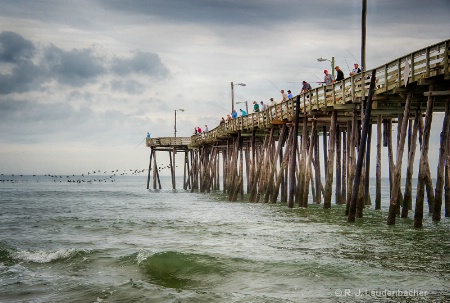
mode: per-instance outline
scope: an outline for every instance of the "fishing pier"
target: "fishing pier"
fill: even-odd
[[[150,149],[150,156],[147,186],[153,181],[153,189],[161,188],[157,166],[156,154],[161,151],[169,153],[172,185],[175,190],[175,154],[184,153],[183,188],[187,190],[205,192],[222,190],[233,201],[248,199],[249,202],[287,203],[288,207],[308,207],[310,193],[312,203],[322,204],[325,209],[332,207],[332,198],[336,204],[345,204],[348,221],[354,222],[355,218],[362,217],[364,206],[373,204],[376,209],[381,209],[381,169],[388,171],[390,183],[390,200],[387,224],[394,225],[397,217],[406,218],[414,205],[414,227],[422,227],[425,206],[435,222],[440,220],[443,207],[445,216],[450,218],[450,142],[449,138],[450,70],[449,61],[450,39],[411,53],[371,70],[367,70],[330,85],[318,87],[284,102],[271,106],[267,110],[231,120],[207,132],[189,137],[148,138],[146,144]],[[440,136],[438,167],[430,167],[428,156],[432,119],[435,112],[444,113],[442,128],[433,130],[433,136]],[[376,165],[376,192],[373,203],[369,193],[370,165]],[[417,181],[413,184],[413,172],[419,158]],[[387,149],[388,159],[382,159],[382,147]],[[376,163],[370,163],[371,153],[376,153]],[[393,127],[397,127],[397,138],[392,138]],[[413,185],[417,188],[416,195],[412,196]],[[402,179],[403,169],[407,173]],[[405,154],[406,163],[402,163]]]

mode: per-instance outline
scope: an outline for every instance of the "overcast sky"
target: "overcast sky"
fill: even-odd
[[[148,131],[153,137],[174,135],[174,110],[181,108],[186,112],[177,112],[177,136],[190,136],[195,126],[208,125],[211,130],[231,109],[230,81],[247,83],[247,87],[235,86],[235,101],[281,99],[278,89],[291,89],[295,95],[300,91],[300,81],[318,82],[323,76],[323,69],[330,69],[329,61],[317,62],[317,57],[332,58],[348,74],[350,66],[360,61],[361,21],[362,0],[316,0],[312,1],[270,0],[85,0],[69,1],[1,0],[0,8],[0,173],[33,174],[80,174],[90,170],[129,169],[142,169],[148,166],[149,150],[142,141]],[[366,69],[371,69],[411,52],[450,38],[450,1],[446,0],[368,0]]]

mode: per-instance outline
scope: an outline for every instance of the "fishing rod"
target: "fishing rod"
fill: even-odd
[[[344,57],[344,59],[348,68],[349,72],[351,72],[351,70],[346,59],[346,57]]]
[[[228,113],[230,113],[230,110],[228,110],[220,106],[213,104],[213,106],[217,107],[223,110]]]
[[[280,90],[273,82],[267,79],[265,80],[269,81],[277,90]]]
[[[359,65],[358,61],[349,50],[346,50],[353,58],[355,61],[355,63],[358,63]]]
[[[143,143],[146,139],[145,137],[134,149],[133,147],[133,151],[135,149]]]

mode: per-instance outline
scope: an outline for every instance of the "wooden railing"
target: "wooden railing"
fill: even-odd
[[[445,79],[450,79],[450,68],[449,63],[450,43],[449,39],[409,54],[376,68],[376,81],[375,94],[381,94],[405,85],[405,79],[407,83],[415,82],[422,78],[427,78],[439,75],[444,75]],[[330,85],[318,87],[300,95],[300,114],[306,114],[314,110],[326,109],[328,107],[335,107],[335,105],[351,103],[360,103],[363,98],[368,95],[370,79],[373,69],[349,77],[339,82]],[[282,121],[293,121],[295,113],[295,102],[297,96],[284,102],[270,107],[262,112],[250,114],[244,117],[239,117],[220,125],[208,132],[192,136],[190,143],[194,146],[201,144],[215,142],[219,139],[239,130],[247,130],[267,128]],[[405,66],[409,66],[410,71],[409,75],[404,75]]]
[[[146,138],[146,146],[149,147],[171,147],[184,146],[188,146],[190,145],[192,141],[191,137],[160,137],[156,138]]]

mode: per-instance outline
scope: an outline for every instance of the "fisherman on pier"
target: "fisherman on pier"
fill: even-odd
[[[312,89],[311,85],[305,81],[303,81],[302,84],[303,84],[302,88],[300,92],[300,94],[304,93]]]
[[[233,109],[231,115],[232,119],[233,119],[237,118],[238,114],[237,114],[236,110]]]
[[[354,63],[354,68],[350,73],[350,75],[354,75],[358,73],[361,73],[361,69],[359,67],[358,63]]]
[[[337,73],[336,82],[343,80],[344,80],[345,77],[343,72],[338,65],[337,67],[336,65],[335,69]]]
[[[324,75],[325,73],[324,80],[322,83],[325,83],[327,85],[331,85],[334,81],[334,79],[332,75],[328,73],[328,70],[324,70]]]

